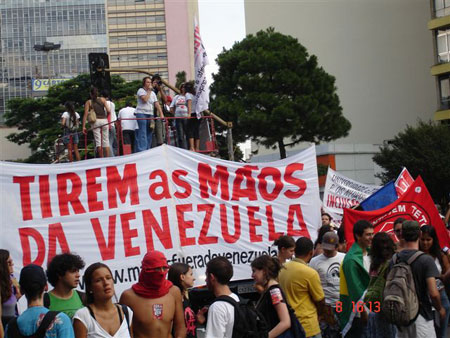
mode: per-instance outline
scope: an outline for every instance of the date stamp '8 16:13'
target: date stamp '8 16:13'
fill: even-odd
[[[367,302],[360,301],[356,302],[352,301],[352,312],[360,313],[365,311],[365,307],[366,308],[370,311],[368,312],[376,312],[376,313],[380,312],[380,303],[379,301],[369,302],[371,301]],[[337,301],[335,305],[336,305],[336,312],[341,314],[342,310],[342,302],[338,301]]]

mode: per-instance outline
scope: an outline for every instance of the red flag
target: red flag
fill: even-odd
[[[414,182],[414,180],[405,166],[395,182],[395,186],[397,194],[400,198],[403,195]]]
[[[416,220],[422,225],[428,224],[434,226],[441,247],[450,246],[450,239],[444,224],[428,191],[420,175],[412,184],[405,193],[394,202],[381,209],[370,211],[362,211],[350,209],[344,209],[343,223],[344,223],[348,248],[354,243],[353,228],[353,224],[357,221],[363,219],[371,222],[374,226],[374,232],[383,231],[393,234],[393,222],[399,217],[411,220]]]

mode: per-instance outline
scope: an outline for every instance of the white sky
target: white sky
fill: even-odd
[[[244,0],[198,0],[200,31],[202,41],[208,55],[209,63],[206,67],[207,79],[209,86],[212,82],[212,73],[217,73],[218,69],[215,60],[224,47],[227,49],[231,48],[234,42],[242,40],[245,36],[245,25]]]

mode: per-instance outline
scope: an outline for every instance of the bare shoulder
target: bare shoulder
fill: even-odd
[[[134,291],[130,288],[130,289],[125,290],[122,294],[120,298],[120,303],[122,303],[128,305],[130,304],[132,300],[135,296],[135,295]]]
[[[169,289],[169,294],[171,294],[176,299],[180,298],[181,300],[181,293],[180,289],[176,286],[172,286],[170,290]]]

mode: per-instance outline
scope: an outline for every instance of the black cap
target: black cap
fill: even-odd
[[[24,292],[27,293],[30,291],[35,290],[37,286],[40,290],[46,287],[47,281],[45,273],[42,267],[34,264],[30,264],[21,269],[19,283]]]

